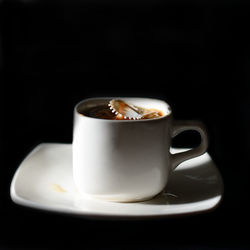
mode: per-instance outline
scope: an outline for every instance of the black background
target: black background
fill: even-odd
[[[249,249],[248,227],[249,223],[249,204],[248,181],[249,177],[250,97],[249,91],[250,69],[250,41],[249,36],[250,14],[250,5],[242,1],[110,1],[0,1],[0,32],[1,105],[0,224],[0,247],[33,248],[64,247],[73,248],[126,249],[163,249],[167,248],[204,249],[216,248],[233,249]],[[154,97],[166,100],[171,105],[176,119],[200,119],[206,124],[210,139],[209,152],[216,163],[224,179],[225,189],[224,199],[216,210],[203,214],[167,219],[140,221],[101,221],[78,218],[28,209],[14,204],[10,199],[9,192],[10,182],[17,167],[28,152],[41,142],[72,142],[72,126],[73,108],[76,103],[85,98],[95,96],[137,96]],[[199,142],[197,134],[186,133],[176,139],[173,145],[180,146],[191,146]]]

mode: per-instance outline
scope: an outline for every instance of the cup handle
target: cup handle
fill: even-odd
[[[187,160],[198,156],[201,155],[206,152],[208,145],[208,138],[206,129],[203,123],[199,121],[174,121],[173,124],[172,133],[172,137],[174,137],[180,133],[187,130],[193,130],[197,131],[200,135],[201,137],[201,141],[200,145],[195,148],[191,149],[187,151],[174,154],[171,154],[171,158],[172,170],[173,170],[182,162]]]

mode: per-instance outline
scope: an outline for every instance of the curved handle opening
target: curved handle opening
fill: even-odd
[[[184,131],[188,130],[192,130],[196,131],[200,134],[201,138],[201,142],[200,145],[194,148],[184,152],[173,154],[171,154],[172,170],[173,170],[182,162],[187,160],[201,155],[206,152],[208,145],[208,138],[206,129],[203,123],[199,121],[174,121],[172,133],[172,137],[174,137]]]

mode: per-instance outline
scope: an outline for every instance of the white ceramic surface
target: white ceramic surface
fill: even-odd
[[[11,197],[14,202],[21,205],[43,210],[67,213],[84,217],[90,217],[106,219],[127,218],[139,218],[164,217],[205,211],[216,207],[222,199],[223,187],[222,179],[218,170],[208,153],[184,162],[173,172],[166,189],[163,193],[148,201],[133,203],[121,203],[99,200],[91,196],[83,196],[79,194],[73,181],[72,170],[72,144],[43,143],[37,146],[23,161],[17,170],[13,178],[11,185]],[[179,150],[173,150],[171,152],[178,152]]]
[[[147,98],[122,98],[122,100],[140,107],[147,108],[153,108],[161,110],[164,114],[161,118],[142,120],[115,120],[99,119],[83,115],[82,113],[90,108],[102,105],[108,107],[108,103],[113,98],[92,98],[84,100],[76,105],[74,112],[73,155],[73,177],[78,190],[83,194],[87,194],[94,195],[107,200],[125,202],[146,200],[153,197],[161,192],[167,184],[171,172],[182,162],[186,160],[200,155],[206,152],[207,146],[207,138],[206,131],[201,122],[193,121],[174,121],[172,117],[172,113],[168,104],[162,100]],[[190,130],[196,130],[201,136],[201,143],[198,147],[181,154],[170,154],[169,150],[172,137],[183,131]]]

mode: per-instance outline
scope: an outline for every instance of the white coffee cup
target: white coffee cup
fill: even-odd
[[[200,155],[206,151],[208,142],[206,130],[201,122],[197,121],[174,121],[170,106],[162,100],[146,98],[118,98],[140,107],[157,109],[162,111],[164,115],[160,118],[140,120],[110,120],[91,117],[83,115],[84,111],[99,105],[107,105],[112,98],[89,98],[77,104],[74,110],[73,149],[73,173],[74,181],[80,193],[93,196],[97,198],[120,202],[132,202],[150,199],[158,194],[166,187],[170,174],[181,162]],[[197,147],[181,153],[173,154],[170,153],[171,138],[185,130],[194,130],[199,132],[201,137],[201,144]]]

